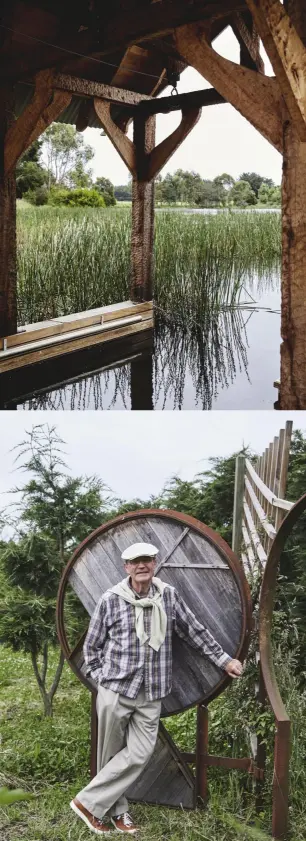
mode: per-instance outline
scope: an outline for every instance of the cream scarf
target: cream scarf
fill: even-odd
[[[167,624],[167,616],[162,603],[162,595],[164,590],[167,585],[159,578],[153,576],[152,583],[157,587],[157,592],[152,598],[146,597],[137,599],[134,594],[129,585],[129,576],[110,589],[126,601],[135,606],[135,619],[136,633],[142,645],[148,640],[148,644],[157,652],[165,639]],[[151,634],[149,638],[144,629],[143,607],[151,607],[152,611]]]

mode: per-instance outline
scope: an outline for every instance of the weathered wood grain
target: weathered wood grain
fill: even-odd
[[[158,562],[170,556],[171,567],[161,566],[158,574],[161,579],[175,588],[191,609],[199,621],[204,624],[229,655],[233,657],[239,647],[242,625],[242,606],[239,588],[231,569],[219,548],[195,530],[177,521],[156,516],[151,518],[147,516],[123,521],[96,537],[83,551],[75,564],[69,580],[89,613],[105,590],[127,575],[121,557],[123,550],[132,543],[146,541],[151,542],[159,548]],[[173,682],[171,694],[163,700],[162,711],[163,716],[183,708],[211,695],[224,673],[209,660],[174,634],[173,645]]]
[[[281,152],[283,146],[282,129],[282,98],[277,81],[273,79],[236,64],[222,57],[208,44],[204,27],[191,25],[178,28],[175,34],[175,40],[178,51],[184,60],[196,69],[229,102],[271,143]]]

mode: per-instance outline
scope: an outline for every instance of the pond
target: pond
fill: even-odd
[[[130,361],[125,361],[130,354],[122,351],[110,367],[101,348],[83,358],[78,369],[76,354],[72,364],[63,364],[58,375],[27,387],[24,371],[14,393],[3,400],[2,408],[36,409],[115,409],[148,408],[172,410],[205,409],[272,409],[278,393],[273,384],[279,377],[280,339],[280,221],[278,213],[188,214],[181,211],[156,213],[155,266],[155,329],[152,355],[146,347]],[[130,212],[121,210],[103,217],[73,213],[57,214],[41,207],[21,220],[20,235],[23,245],[19,268],[19,295],[20,321],[32,321],[66,312],[78,311],[114,301],[114,289],[119,301],[128,298]]]

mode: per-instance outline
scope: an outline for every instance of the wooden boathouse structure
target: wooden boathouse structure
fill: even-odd
[[[109,4],[92,0],[2,0],[0,21],[0,365],[28,364],[41,356],[74,350],[76,341],[91,343],[93,333],[97,342],[112,337],[104,312],[99,313],[100,327],[95,320],[88,325],[76,313],[72,324],[58,330],[58,324],[24,325],[24,332],[17,331],[16,282],[16,224],[15,167],[19,158],[33,141],[54,121],[60,120],[75,124],[80,132],[88,126],[102,126],[126,164],[133,178],[132,222],[132,264],[130,300],[122,303],[123,309],[133,309],[133,314],[121,318],[115,329],[137,332],[147,328],[138,306],[147,301],[147,322],[153,323],[152,302],[152,261],[154,214],[154,178],[197,122],[203,107],[224,102],[230,103],[283,155],[282,214],[282,328],[280,396],[279,403],[281,409],[306,409],[306,304],[304,288],[306,244],[306,9],[304,0],[223,0],[114,0]],[[173,85],[186,66],[194,67],[213,88],[172,97],[157,97],[169,84]],[[214,40],[230,24],[240,44],[240,65],[221,57],[213,47]],[[155,114],[176,110],[182,113],[180,125],[168,138],[155,146]],[[261,40],[273,66],[275,77],[266,77],[260,51]],[[133,141],[127,137],[126,129],[133,120]]]

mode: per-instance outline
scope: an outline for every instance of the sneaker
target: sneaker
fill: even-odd
[[[124,814],[112,817],[112,821],[118,832],[124,832],[134,834],[140,829],[135,824],[131,816],[127,811]]]
[[[108,823],[102,819],[101,820],[96,817],[91,813],[75,798],[75,799],[70,802],[70,806],[77,815],[83,820],[90,830],[98,834],[103,835],[114,831],[110,823]]]

